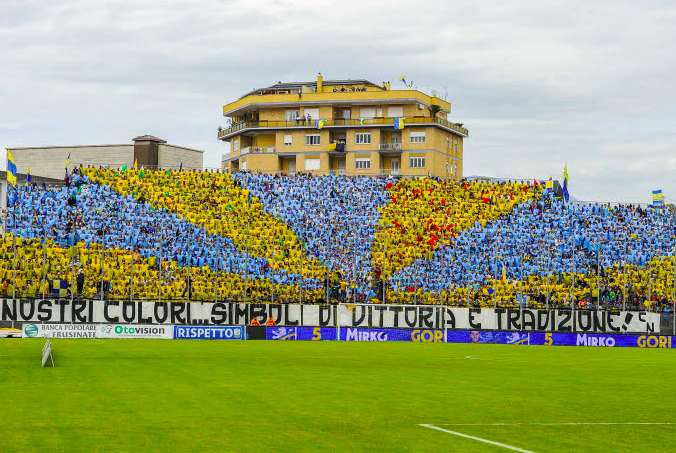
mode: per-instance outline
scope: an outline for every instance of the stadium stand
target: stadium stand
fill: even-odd
[[[454,285],[469,286],[484,283],[488,278],[499,279],[505,274],[504,280],[530,282],[522,290],[525,297],[531,292],[534,281],[530,276],[545,277],[569,273],[577,275],[581,283],[584,275],[596,275],[596,271],[615,269],[621,264],[643,267],[653,258],[668,255],[674,248],[672,216],[666,210],[646,209],[631,205],[611,207],[600,205],[566,205],[551,192],[536,201],[520,204],[507,214],[491,223],[478,223],[473,227],[460,233],[455,239],[452,247],[443,247],[428,260],[419,260],[393,277],[395,288],[404,287],[425,288],[433,292],[439,292]],[[499,284],[497,298],[502,292]]]
[[[0,275],[4,297],[104,297],[120,299],[291,301],[316,302],[330,300],[492,306],[638,306],[657,310],[670,300],[674,290],[673,263],[675,228],[671,211],[630,205],[566,204],[540,182],[443,181],[431,178],[407,179],[331,176],[279,176],[235,173],[88,168],[74,171],[65,186],[23,185],[13,191],[0,253]]]
[[[240,187],[228,173],[201,171],[155,171],[131,169],[127,171],[117,171],[110,169],[87,169],[83,171],[92,181],[111,186],[116,191],[123,195],[129,195],[158,209],[177,214],[181,218],[200,226],[210,233],[230,238],[236,246],[254,255],[266,258],[274,269],[285,269],[292,273],[299,273],[309,278],[324,278],[325,268],[316,260],[308,260],[297,237],[283,222],[265,212],[261,203],[257,198],[250,196],[250,190]]]
[[[374,253],[376,266],[387,277],[403,267],[409,265],[419,258],[430,258],[432,252],[442,245],[448,244],[460,232],[472,226],[486,226],[487,222],[509,212],[518,204],[538,197],[542,192],[539,184],[513,182],[501,183],[491,183],[483,181],[472,183],[465,182],[461,184],[451,181],[439,181],[434,178],[403,180],[395,185],[388,185],[390,201],[383,211],[375,241]]]
[[[267,212],[289,224],[305,246],[309,255],[319,260],[353,286],[359,288],[365,297],[374,294],[366,287],[372,272],[372,243],[380,213],[379,208],[385,205],[388,199],[387,188],[394,184],[395,180],[387,178],[376,178],[335,176],[315,177],[303,175],[290,177],[245,173],[237,173],[234,177],[237,182],[246,187],[261,200]]]

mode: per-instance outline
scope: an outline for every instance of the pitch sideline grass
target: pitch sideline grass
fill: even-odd
[[[172,341],[150,340],[54,340],[56,369],[43,369],[38,365],[43,341],[36,339],[0,339],[0,378],[4,416],[0,424],[0,451],[322,451],[507,451],[497,447],[419,427],[423,424],[507,423],[503,425],[452,426],[448,429],[533,451],[674,451],[676,425],[517,425],[513,423],[610,422],[673,422],[676,406],[673,384],[676,373],[676,357],[673,351],[659,350],[394,343]]]

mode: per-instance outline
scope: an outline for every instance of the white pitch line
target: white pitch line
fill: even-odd
[[[447,426],[525,426],[529,425],[538,426],[567,426],[590,425],[676,425],[676,422],[543,422],[521,423],[514,423],[440,423],[440,425]]]
[[[522,449],[517,447],[502,443],[479,437],[470,435],[463,433],[455,431],[448,430],[434,425],[426,424],[419,424],[418,426],[446,433],[460,437],[465,438],[479,442],[492,445],[506,449],[523,453],[534,453],[533,451]]]

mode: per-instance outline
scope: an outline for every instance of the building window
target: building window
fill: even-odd
[[[319,145],[320,143],[320,134],[313,134],[309,135],[305,135],[305,144],[308,145]]]
[[[370,144],[371,142],[371,133],[357,133],[356,136],[356,143],[359,144]]]
[[[291,145],[292,143],[292,135],[288,134],[285,134],[284,137],[284,145]]]
[[[319,119],[319,108],[305,108],[304,111],[304,115],[307,120],[308,116],[309,115],[310,120],[314,120]]]
[[[246,171],[247,169],[247,161],[242,161],[240,164],[240,168],[242,171]]]
[[[426,138],[426,136],[425,132],[416,132],[412,131],[411,133],[410,131],[410,143],[424,143]]]
[[[395,106],[397,107],[388,107],[388,117],[395,117],[400,118],[404,116],[403,113],[403,107],[399,106]]]
[[[239,151],[240,147],[239,139],[235,139],[233,142],[233,150],[236,151],[234,152]]]
[[[412,168],[425,168],[425,157],[411,157],[409,161],[409,167]]]
[[[360,117],[363,118],[375,118],[376,114],[376,108],[368,107],[370,108],[361,108],[360,111]]]
[[[355,168],[358,169],[369,169],[371,166],[371,162],[370,158],[357,158],[355,162]]]
[[[285,120],[288,121],[295,121],[299,119],[300,115],[300,114],[299,110],[286,110],[285,113]]]
[[[320,170],[320,159],[318,158],[306,158],[305,161],[305,170]]]

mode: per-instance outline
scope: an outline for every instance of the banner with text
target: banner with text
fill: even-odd
[[[321,327],[439,329],[574,332],[623,333],[658,333],[660,326],[660,314],[642,311],[625,311],[549,309],[463,308],[436,306],[343,304],[335,306],[325,305],[281,304],[209,303],[109,301],[33,300],[5,300],[0,301],[0,320],[37,323],[53,323],[158,324],[197,325],[249,325],[253,322],[264,324],[272,321],[275,325],[290,327]]]

